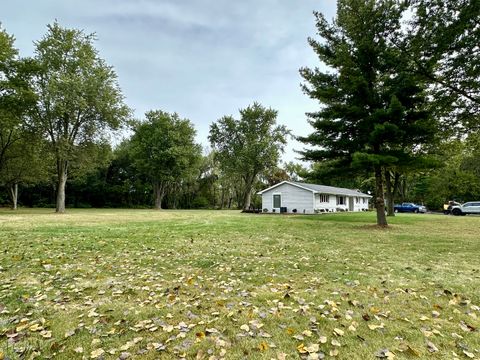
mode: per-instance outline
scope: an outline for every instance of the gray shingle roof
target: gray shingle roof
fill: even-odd
[[[289,182],[305,188],[306,188],[315,192],[327,194],[340,195],[352,196],[365,197],[372,197],[369,195],[361,192],[357,190],[328,186],[323,185],[311,184],[299,182]]]
[[[371,195],[365,194],[357,190],[348,189],[342,188],[338,188],[334,186],[330,186],[313,184],[309,184],[293,181],[289,181],[293,184],[295,184],[316,192],[324,194],[341,195],[354,196],[367,197],[371,197]]]
[[[257,194],[262,194],[271,190],[275,189],[279,185],[287,183],[291,185],[300,187],[315,193],[319,193],[337,195],[353,196],[362,197],[366,197],[371,198],[372,196],[361,192],[357,190],[321,185],[304,183],[300,182],[287,181],[283,181],[279,183],[261,191],[257,192]]]

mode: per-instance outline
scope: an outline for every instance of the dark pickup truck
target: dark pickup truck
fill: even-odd
[[[426,211],[426,207],[422,205],[417,205],[413,203],[403,203],[400,205],[394,205],[394,211],[397,212],[404,212],[421,213],[425,213]]]

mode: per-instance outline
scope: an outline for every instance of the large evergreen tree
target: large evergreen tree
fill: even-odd
[[[426,98],[422,78],[410,72],[411,60],[402,56],[401,52],[393,42],[403,38],[400,19],[405,8],[400,2],[391,0],[339,0],[336,19],[330,24],[321,13],[315,13],[318,33],[322,40],[309,39],[310,44],[328,70],[303,68],[300,73],[305,80],[303,89],[310,97],[319,101],[321,105],[320,110],[308,114],[310,123],[315,130],[312,134],[301,139],[304,143],[314,145],[313,149],[303,150],[304,159],[318,161],[329,161],[330,166],[353,172],[369,170],[375,175],[375,204],[377,212],[377,225],[386,226],[384,188],[385,172],[391,168],[414,166],[422,158],[424,145],[431,141],[435,132],[435,125],[425,108]]]

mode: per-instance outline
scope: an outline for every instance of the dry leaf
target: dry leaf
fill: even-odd
[[[344,331],[340,329],[336,328],[334,328],[333,333],[338,336],[342,336],[344,335]]]
[[[103,355],[105,352],[102,348],[98,348],[100,349],[93,350],[90,355],[91,360],[92,359],[96,359]]]

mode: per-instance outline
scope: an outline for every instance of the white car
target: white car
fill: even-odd
[[[473,202],[468,202],[461,205],[455,206],[452,207],[451,212],[452,214],[457,216],[471,214],[480,214],[480,201],[471,201]]]

